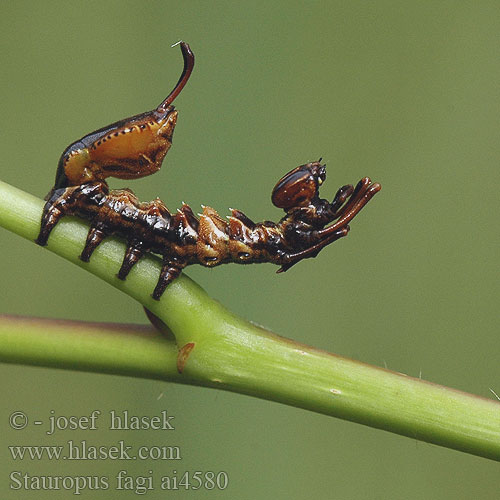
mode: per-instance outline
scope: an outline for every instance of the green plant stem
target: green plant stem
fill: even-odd
[[[500,461],[500,403],[324,352],[275,335],[232,314],[211,298],[196,284],[184,275],[170,285],[160,301],[154,301],[150,295],[157,280],[160,266],[158,257],[148,256],[138,263],[124,283],[115,277],[126,247],[117,239],[109,239],[99,246],[88,265],[78,260],[89,226],[82,221],[67,217],[58,224],[49,240],[48,249],[83,267],[133,297],[166,323],[175,336],[175,341],[164,338],[149,327],[102,325],[6,318],[0,324],[0,361],[145,377],[219,388],[280,402],[371,426],[410,437]],[[43,202],[0,181],[0,225],[30,240],[34,240],[38,232]],[[176,368],[185,344],[195,344],[180,373]]]

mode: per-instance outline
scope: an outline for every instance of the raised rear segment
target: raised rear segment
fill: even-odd
[[[56,189],[104,180],[108,177],[114,177],[122,179],[134,179],[149,175],[160,169],[164,158],[172,143],[173,134],[177,119],[177,114],[172,103],[188,81],[194,65],[194,56],[187,43],[181,42],[180,45],[184,60],[184,68],[177,84],[165,100],[154,110],[124,119],[88,134],[66,148],[59,161],[54,187],[47,197]]]

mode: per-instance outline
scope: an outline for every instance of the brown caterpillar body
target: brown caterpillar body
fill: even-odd
[[[159,300],[168,284],[178,277],[184,267],[196,263],[209,267],[231,262],[243,264],[271,262],[281,266],[278,272],[285,271],[304,258],[315,257],[321,249],[349,233],[349,223],[381,188],[378,183],[372,184],[369,178],[362,179],[354,189],[350,184],[340,188],[332,202],[319,198],[319,187],[326,178],[325,165],[315,161],[295,168],[278,181],[272,193],[273,204],[287,212],[278,223],[268,222],[255,223],[240,211],[234,209],[226,221],[211,207],[203,207],[203,212],[198,219],[186,203],[174,213],[170,212],[160,199],[142,204],[129,189],[109,191],[105,178],[111,176],[128,179],[148,175],[159,169],[169,147],[177,116],[171,103],[186,83],[194,63],[194,57],[187,44],[182,42],[181,47],[184,58],[184,71],[175,88],[157,109],[114,124],[88,135],[65,150],[59,163],[55,186],[47,196],[37,243],[45,246],[52,230],[63,215],[77,215],[89,220],[92,224],[80,259],[87,262],[96,248],[106,236],[118,235],[126,239],[128,246],[117,277],[124,280],[135,263],[147,252],[162,255],[163,263],[159,279],[152,297]]]

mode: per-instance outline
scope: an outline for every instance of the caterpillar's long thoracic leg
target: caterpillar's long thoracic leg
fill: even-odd
[[[365,178],[359,183],[362,183],[359,192],[352,195],[354,199],[351,203],[351,199],[345,208],[341,213],[340,219],[331,226],[321,230],[317,231],[318,236],[322,237],[326,237],[334,233],[339,229],[348,224],[361,210],[368,202],[381,188],[380,184],[376,183],[372,184],[370,178]]]
[[[354,189],[352,185],[345,185],[339,189],[334,198],[331,204],[332,218],[333,219],[337,218],[342,207],[346,201],[353,193]]]
[[[285,272],[298,262],[305,258],[312,257],[316,257],[320,250],[329,244],[347,235],[350,229],[350,226],[346,226],[341,229],[338,229],[307,249],[291,254],[286,255],[281,266],[276,272],[279,273]]]

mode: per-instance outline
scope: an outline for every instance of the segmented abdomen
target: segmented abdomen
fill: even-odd
[[[277,261],[283,241],[280,226],[271,222],[255,224],[239,210],[232,210],[232,215],[225,220],[212,208],[205,206],[198,220],[188,205],[184,204],[175,214],[171,214],[162,201],[158,199],[142,204],[130,190],[114,190],[102,196],[95,205],[95,212],[91,217],[92,225],[108,235],[116,234],[128,239],[129,246],[166,256],[185,265],[199,263],[207,267],[211,267],[228,262],[247,263]]]

